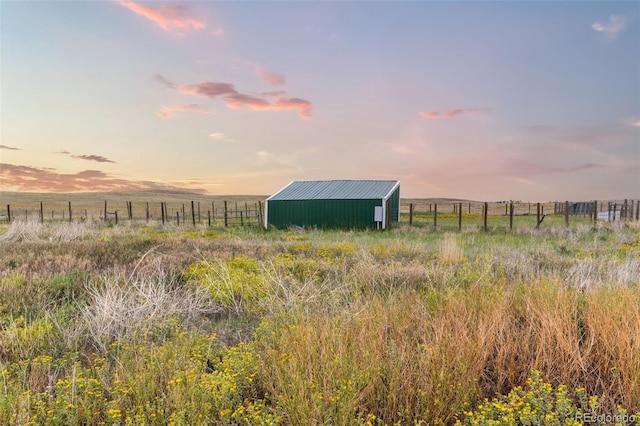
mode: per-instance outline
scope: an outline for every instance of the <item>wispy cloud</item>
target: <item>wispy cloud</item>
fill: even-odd
[[[233,95],[238,93],[235,89],[233,84],[228,83],[206,82],[197,84],[176,86],[181,93],[213,99],[220,96],[225,96]],[[167,87],[172,88],[168,84]]]
[[[540,162],[536,162],[519,158],[511,158],[504,162],[502,171],[505,175],[520,177],[530,177],[538,175],[575,172],[585,170],[606,167],[604,164],[586,163],[576,165],[556,166],[547,164]]]
[[[212,114],[214,113],[204,108],[197,104],[188,104],[190,105],[178,106],[166,106],[156,113],[157,116],[161,118],[169,118],[174,116],[176,112],[194,112],[202,114]]]
[[[20,151],[22,150],[18,148],[0,144],[0,149],[16,151]]]
[[[104,156],[91,154],[87,155],[76,155],[71,153],[67,150],[61,150],[56,152],[57,153],[69,156],[70,157],[76,159],[105,163],[116,163],[116,162],[105,157]]]
[[[227,137],[226,136],[224,133],[218,132],[214,132],[216,133],[211,133],[209,136],[213,139],[217,141],[226,142],[234,142],[234,140]]]
[[[171,81],[167,79],[161,75],[156,75],[155,74],[154,79],[166,87],[170,89],[177,89],[178,87],[177,83]]]
[[[223,37],[227,34],[226,33],[223,28],[220,27],[215,30],[211,32],[212,35],[216,37]]]
[[[259,160],[262,161],[266,161],[270,160],[274,158],[274,156],[272,153],[265,151],[259,151],[255,153]]]
[[[640,127],[640,117],[636,117],[638,116],[634,117],[626,117],[620,120],[622,124],[628,125],[631,126]]]
[[[624,16],[615,15],[611,15],[608,20],[604,23],[597,21],[592,24],[592,29],[598,32],[602,32],[607,38],[611,40],[616,38],[620,32],[624,30],[628,23],[628,19]]]
[[[310,118],[311,114],[312,104],[308,101],[303,99],[297,98],[288,98],[282,97],[273,102],[272,109],[277,110],[289,109],[292,110],[298,110],[301,117],[306,118]]]
[[[425,118],[434,119],[445,119],[452,118],[459,115],[462,115],[478,113],[487,113],[491,111],[491,109],[483,108],[478,109],[457,109],[446,112],[432,111],[434,112],[419,112],[419,115]]]
[[[152,190],[184,190],[184,187],[150,181],[141,181],[122,179],[101,171],[93,170],[86,170],[75,173],[61,173],[53,169],[0,163],[0,186],[14,190],[33,191],[66,192],[89,191],[129,191]],[[205,193],[205,189],[190,189],[190,191]]]
[[[187,7],[182,5],[176,6],[161,6],[155,7],[142,5],[132,1],[126,0],[113,0],[118,4],[156,23],[159,27],[168,32],[172,32],[180,34],[195,30],[200,30],[206,28],[205,22],[197,18],[190,13]]]
[[[238,109],[245,107],[259,111],[297,110],[301,118],[307,119],[311,117],[312,103],[304,99],[293,97],[288,97],[286,91],[266,92],[262,94],[255,95],[243,93],[236,90],[234,85],[229,83],[213,82],[205,82],[187,85],[181,85],[171,81],[160,75],[158,75],[154,78],[167,88],[173,89],[185,94],[211,99],[215,99],[219,98],[223,99],[227,107],[233,109]]]
[[[103,156],[97,155],[70,155],[71,158],[84,160],[105,163],[116,163],[116,162],[107,158]]]
[[[262,67],[256,64],[256,74],[264,81],[270,85],[274,86],[278,86],[286,84],[286,77],[282,74],[266,70]]]

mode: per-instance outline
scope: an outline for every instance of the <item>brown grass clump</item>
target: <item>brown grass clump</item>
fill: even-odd
[[[452,233],[445,233],[442,241],[440,244],[440,248],[441,260],[446,263],[454,263],[459,261],[462,257],[462,250],[459,245],[457,235]]]

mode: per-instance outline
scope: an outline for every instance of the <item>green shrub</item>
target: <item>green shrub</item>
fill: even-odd
[[[543,425],[547,426],[564,425],[580,425],[587,423],[626,425],[631,421],[640,426],[640,412],[637,416],[629,415],[623,407],[618,407],[618,412],[614,414],[604,414],[599,411],[599,405],[597,396],[587,397],[583,388],[576,389],[575,393],[577,401],[572,400],[565,385],[559,385],[554,389],[552,385],[543,380],[541,372],[533,369],[524,387],[516,387],[507,395],[494,398],[490,401],[486,399],[479,405],[475,411],[466,411],[462,421],[458,420],[455,425],[484,426],[505,424],[512,425]]]

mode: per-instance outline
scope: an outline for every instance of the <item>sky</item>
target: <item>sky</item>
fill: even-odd
[[[631,1],[357,1],[239,1],[14,1],[0,0],[0,191],[60,192],[183,189],[210,194],[273,194],[292,180],[372,179],[401,181],[401,197],[541,201],[640,198],[640,2]]]

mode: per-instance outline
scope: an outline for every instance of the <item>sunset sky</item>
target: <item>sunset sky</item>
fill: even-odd
[[[448,197],[481,200],[584,200],[640,197],[640,7],[638,2],[594,1],[337,2],[87,1],[4,1],[0,1],[1,70],[0,85],[0,190],[54,192],[184,188],[214,194],[271,194],[293,180],[358,179],[400,179],[402,197]]]

